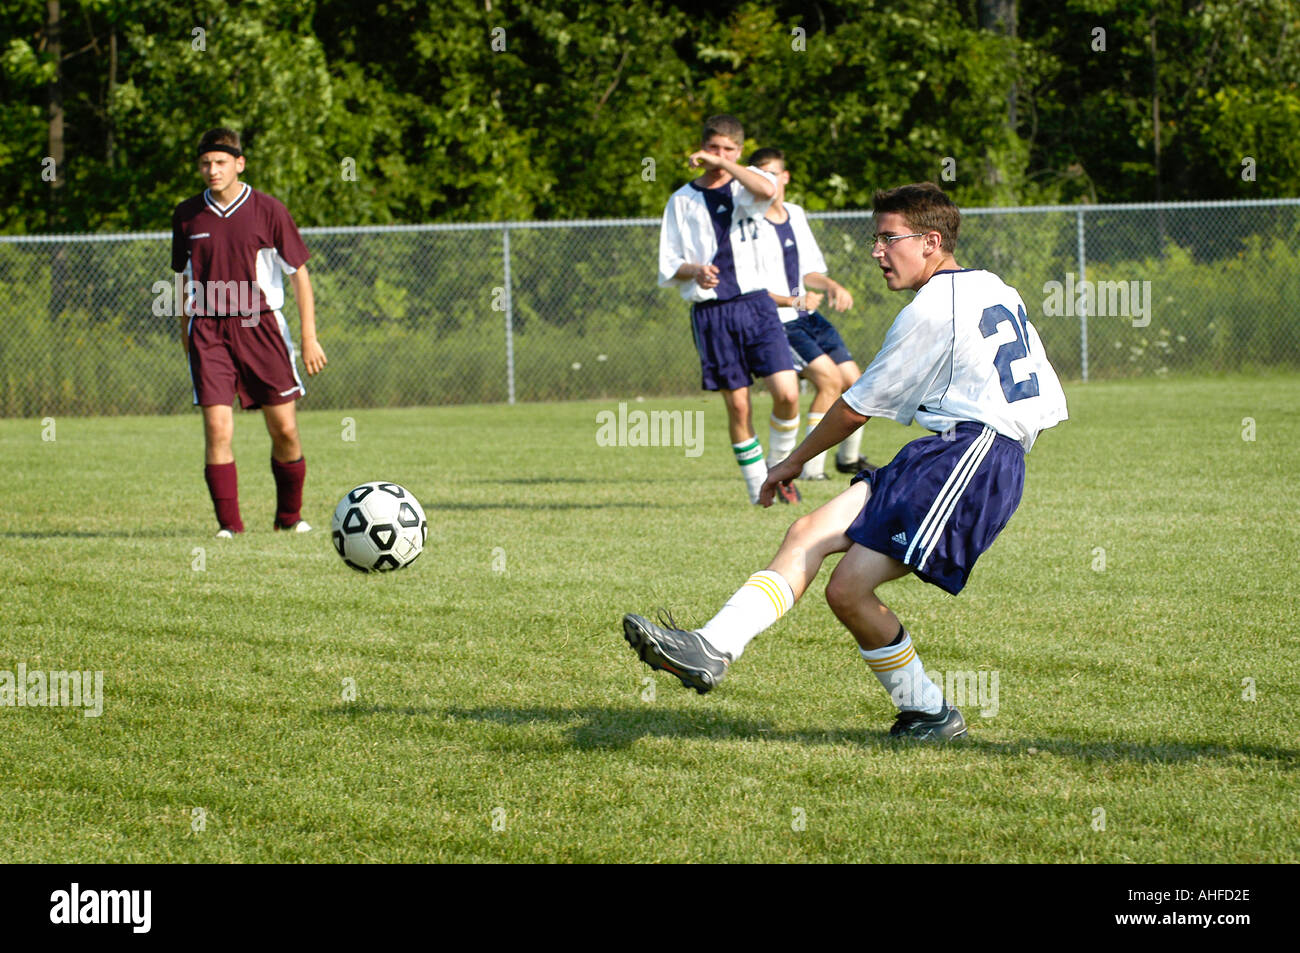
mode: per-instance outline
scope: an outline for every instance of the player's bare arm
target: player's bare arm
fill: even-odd
[[[853,411],[841,397],[827,412],[822,421],[786,459],[770,469],[760,490],[758,503],[765,507],[772,505],[778,484],[787,483],[798,477],[807,461],[841,442],[852,432],[865,424],[869,418]]]
[[[742,186],[760,199],[771,199],[777,194],[777,187],[770,179],[756,171],[740,165],[728,158],[706,151],[701,150],[693,153],[687,161],[692,168],[704,168],[712,173],[723,172],[739,181]]]
[[[789,307],[798,310],[811,312],[817,310],[824,298],[820,293],[806,291],[803,295],[784,295],[769,291],[769,297],[780,307]]]
[[[718,268],[711,264],[699,264],[683,263],[678,269],[674,276],[677,280],[694,280],[701,288],[708,289],[719,285]]]
[[[301,332],[304,366],[308,374],[313,376],[321,371],[327,363],[326,357],[318,342],[316,330],[314,295],[305,263],[290,275],[301,320]]]
[[[822,273],[811,272],[804,275],[804,283],[807,288],[826,291],[829,305],[834,310],[842,312],[851,309],[853,302],[851,294],[840,284]]]

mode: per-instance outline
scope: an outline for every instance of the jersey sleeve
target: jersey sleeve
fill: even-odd
[[[916,307],[913,302],[902,309],[887,333],[881,349],[861,377],[843,395],[846,404],[857,413],[870,417],[884,417],[905,425],[911,423],[917,411],[940,385],[949,371],[952,358],[951,320],[946,322],[933,313]]]
[[[763,198],[758,196],[751,192],[735,179],[735,186],[732,191],[734,203],[738,218],[763,216],[775,197]],[[776,177],[771,173],[749,165],[748,170],[756,173],[768,179],[776,187]]]
[[[273,204],[272,221],[272,233],[276,249],[279,256],[281,269],[287,274],[291,274],[308,261],[310,254],[289,211],[282,203],[277,201]]]
[[[791,210],[791,223],[798,249],[801,273],[800,279],[810,273],[826,274],[828,269],[822,253],[810,229],[806,215],[802,208],[787,203],[786,207]]]
[[[686,261],[684,254],[685,242],[677,212],[678,200],[675,193],[666,206],[661,224],[659,247],[658,285],[662,287],[676,287],[681,281],[675,277],[677,271]]]

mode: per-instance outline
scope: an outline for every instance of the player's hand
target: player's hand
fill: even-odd
[[[788,484],[798,477],[802,467],[792,465],[788,458],[767,471],[767,477],[761,487],[758,501],[761,506],[769,507],[773,504],[778,484]]]
[[[719,269],[710,263],[699,266],[699,270],[695,275],[694,279],[698,286],[704,289],[710,289],[715,287],[720,283],[719,274]]]
[[[853,299],[851,294],[841,285],[833,284],[829,291],[829,306],[835,310],[840,312],[849,310],[853,305]]]
[[[825,297],[819,292],[810,290],[805,292],[804,299],[804,310],[810,313],[816,311]]]
[[[320,372],[327,363],[327,359],[322,349],[316,341],[312,341],[303,343],[303,360],[304,366],[309,376],[313,376]]]
[[[704,168],[708,170],[712,170],[720,167],[723,161],[722,157],[706,151],[698,151],[688,156],[688,165],[692,168]]]

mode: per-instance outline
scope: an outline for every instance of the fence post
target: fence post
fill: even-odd
[[[511,262],[509,232],[508,225],[503,225],[503,260],[505,327],[506,363],[508,402],[512,406],[515,402],[515,383],[513,341],[513,314],[511,280]]]
[[[1081,373],[1082,381],[1086,383],[1088,379],[1087,305],[1088,295],[1078,295],[1078,302],[1080,325]],[[1079,287],[1084,288],[1083,283],[1086,279],[1086,267],[1084,217],[1084,213],[1081,208],[1077,213],[1077,251],[1079,278]]]

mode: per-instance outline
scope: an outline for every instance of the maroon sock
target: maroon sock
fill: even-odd
[[[272,458],[271,464],[277,491],[277,503],[276,524],[283,528],[290,528],[301,519],[301,509],[302,493],[306,469],[305,458],[301,457],[296,461],[289,463],[283,463]]]
[[[238,486],[236,465],[234,461],[224,464],[205,464],[205,479],[213,502],[217,520],[221,528],[237,533],[244,531],[238,503]]]

